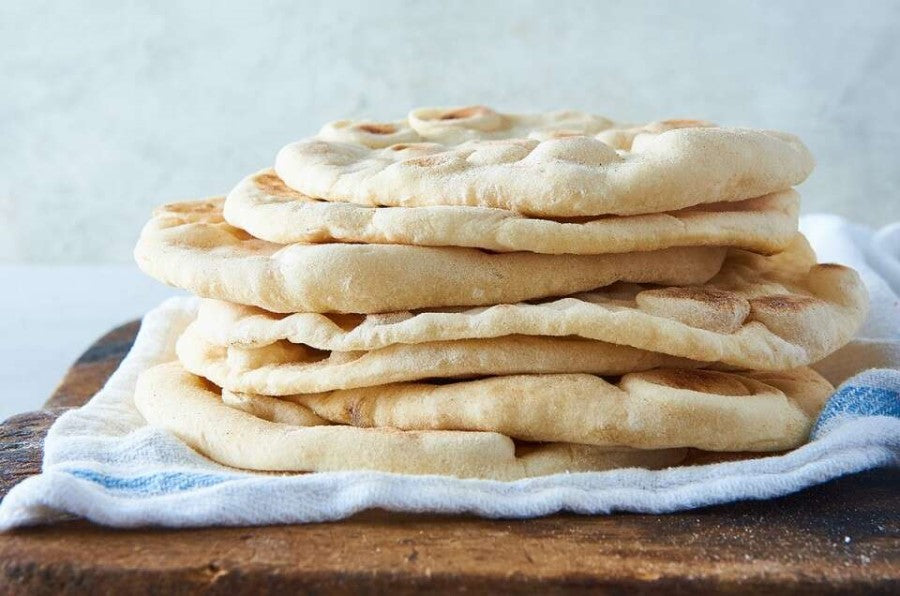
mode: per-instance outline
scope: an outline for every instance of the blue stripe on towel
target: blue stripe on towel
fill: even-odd
[[[834,422],[842,418],[855,418],[863,416],[890,416],[900,418],[900,371],[885,369],[868,371],[854,377],[838,388],[826,403],[813,429],[811,438],[815,439],[827,433]]]
[[[93,482],[108,490],[131,493],[135,496],[145,496],[165,494],[207,487],[231,480],[231,478],[225,476],[209,474],[196,474],[180,472],[162,472],[148,475],[125,477],[108,475],[85,469],[74,469],[66,471],[75,477]]]

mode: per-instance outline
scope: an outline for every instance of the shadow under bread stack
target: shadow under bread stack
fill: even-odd
[[[725,128],[698,121],[673,120],[628,127],[579,111],[521,115],[473,108],[413,110],[407,119],[387,122],[341,120],[325,126],[316,137],[283,147],[272,168],[247,176],[227,197],[159,207],[141,234],[135,257],[145,273],[202,297],[198,316],[177,342],[178,360],[149,370],[140,378],[134,401],[148,422],[168,429],[206,456],[232,467],[272,471],[325,471],[359,469],[509,480],[538,475],[629,467],[661,468],[710,457],[698,452],[765,452],[791,449],[803,443],[832,386],[808,366],[848,343],[866,315],[867,295],[856,272],[840,265],[821,265],[797,228],[799,196],[790,188],[807,178],[814,161],[798,138],[781,132]]]

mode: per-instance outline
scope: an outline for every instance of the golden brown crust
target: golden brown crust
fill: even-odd
[[[768,258],[732,249],[720,272],[704,286],[654,288],[636,284],[617,284],[599,290],[556,299],[469,309],[437,309],[340,318],[312,313],[278,315],[255,309],[209,301],[202,304],[198,322],[209,341],[226,346],[260,347],[282,340],[340,352],[377,350],[391,345],[509,336],[513,334],[560,337],[574,336],[705,362],[757,370],[778,370],[812,364],[848,343],[864,319],[867,311],[867,293],[860,277],[848,268],[818,266],[806,241],[799,235],[790,250]]]
[[[288,145],[279,152],[274,168],[289,186],[316,198],[369,205],[409,206],[440,205],[475,206],[508,209],[533,216],[560,217],[659,213],[705,203],[740,200],[784,190],[803,181],[813,169],[813,158],[797,137],[781,132],[718,127],[700,120],[675,118],[636,126],[617,124],[601,116],[571,111],[530,114],[504,114],[481,105],[458,108],[420,108],[411,111],[406,119],[384,124],[343,120],[327,124],[316,137]],[[385,148],[400,142],[422,145],[422,151],[412,155]],[[515,152],[498,151],[490,145],[497,141],[528,143]]]
[[[224,212],[228,222],[261,238],[277,243],[310,242],[314,243],[333,242],[422,245],[427,246],[464,246],[504,252],[523,251],[551,254],[623,253],[681,246],[730,246],[770,254],[784,249],[797,231],[799,197],[794,191],[784,191],[743,201],[696,206],[683,210],[647,215],[628,216],[532,217],[501,209],[441,206],[403,207],[375,207],[324,201],[308,197],[290,188],[271,170],[264,170],[242,180],[227,197]],[[480,151],[469,156],[467,161],[513,159],[537,144],[532,140],[482,141]],[[407,163],[429,168],[443,164],[454,168],[454,157],[447,153],[429,154],[402,142],[387,149],[414,153]]]
[[[280,245],[263,241],[222,221],[221,199],[160,208],[143,230],[134,254],[143,271],[162,281],[206,297],[253,305],[275,312],[338,312],[361,313],[386,312],[416,308],[487,305],[560,295],[597,288],[620,281],[691,285],[705,282],[719,270],[726,250],[716,247],[679,247],[618,255],[553,255],[522,252],[492,254],[472,248],[340,243]]]

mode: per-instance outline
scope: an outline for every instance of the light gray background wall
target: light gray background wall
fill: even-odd
[[[417,105],[487,103],[505,109],[579,108],[629,120],[695,115],[723,123],[783,129],[800,134],[816,153],[820,166],[803,188],[806,211],[831,210],[874,225],[900,218],[900,43],[900,3],[895,1],[723,2],[426,1],[354,2],[168,2],[3,0],[0,4],[0,262],[129,261],[133,240],[152,206],[160,202],[225,192],[244,174],[271,163],[278,148],[287,142],[316,131],[322,122],[346,116],[394,117]]]

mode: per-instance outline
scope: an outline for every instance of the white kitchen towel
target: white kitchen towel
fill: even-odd
[[[804,217],[802,226],[824,261],[846,263],[860,271],[872,296],[872,312],[858,339],[816,367],[833,382],[846,381],[830,399],[806,445],[787,454],[742,461],[653,471],[633,469],[555,475],[510,482],[391,474],[368,471],[282,475],[252,473],[231,469],[207,460],[164,431],[148,427],[131,402],[137,374],[148,367],[174,358],[173,342],[197,310],[195,298],[172,298],[146,315],[133,349],[106,385],[89,403],[60,417],[47,435],[42,473],[15,486],[0,505],[0,530],[80,516],[101,524],[120,527],[152,525],[182,527],[313,522],[339,519],[368,508],[418,512],[467,513],[489,517],[527,518],[563,511],[594,514],[623,511],[662,513],[747,499],[765,499],[784,495],[842,475],[881,466],[900,465],[900,341],[900,225],[889,226],[877,234],[831,215]]]

